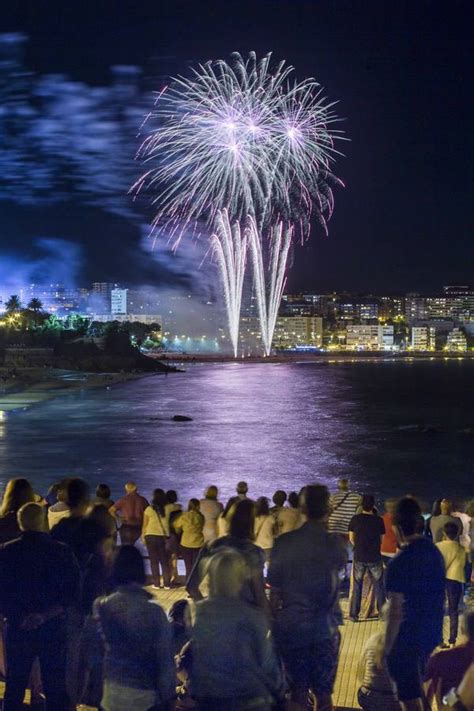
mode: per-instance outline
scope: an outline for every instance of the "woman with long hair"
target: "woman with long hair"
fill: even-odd
[[[124,545],[118,550],[114,565],[112,578],[116,590],[111,595],[95,600],[94,613],[105,641],[104,680],[101,708],[105,711],[122,711],[127,708],[136,711],[147,711],[152,708],[172,709],[175,692],[175,678],[169,625],[164,612],[158,604],[150,604],[152,596],[144,590],[145,574],[143,560],[136,547]]]
[[[32,487],[26,478],[15,478],[8,481],[4,493],[0,510],[0,545],[16,538],[20,535],[20,530],[17,521],[17,512],[24,504],[36,501]]]
[[[167,503],[166,495],[163,489],[158,488],[154,490],[151,504],[145,509],[143,518],[142,537],[147,548],[150,561],[153,579],[153,588],[160,588],[160,565],[163,578],[163,585],[165,589],[170,589],[171,585],[171,567],[170,554],[167,547],[167,543],[170,536],[169,520],[166,514],[165,508]]]
[[[275,520],[269,509],[269,500],[265,497],[261,497],[256,501],[254,534],[255,536],[255,544],[263,550],[266,562],[269,561],[271,550],[273,546],[275,533]]]
[[[243,585],[241,591],[242,599],[252,605],[267,609],[268,605],[265,593],[263,573],[264,559],[263,551],[254,542],[255,520],[255,505],[250,499],[242,499],[233,504],[228,514],[229,522],[229,534],[217,539],[205,548],[201,557],[203,561],[217,553],[223,546],[236,550],[244,557],[250,572],[249,576]],[[205,566],[200,562],[195,566],[186,586],[189,594],[196,600],[202,599],[202,594],[199,589],[201,583],[205,576]]]

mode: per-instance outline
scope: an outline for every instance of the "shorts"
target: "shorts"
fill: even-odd
[[[339,631],[332,639],[323,640],[301,648],[281,650],[282,657],[289,680],[290,689],[294,692],[298,691],[306,692],[309,688],[316,697],[332,694],[336,676],[340,641]]]
[[[396,643],[389,655],[387,659],[387,665],[390,676],[396,687],[397,695],[399,701],[406,701],[424,697],[423,685],[423,681],[426,665],[430,655],[433,650],[430,648],[420,647],[419,645],[401,644]]]

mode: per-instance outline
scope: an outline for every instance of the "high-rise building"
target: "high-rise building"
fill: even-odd
[[[116,288],[111,290],[110,296],[111,300],[111,315],[123,315],[127,314],[127,295],[128,289],[123,289]]]

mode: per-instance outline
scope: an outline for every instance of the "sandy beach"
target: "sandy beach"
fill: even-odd
[[[150,372],[125,372],[95,373],[49,368],[0,368],[0,411],[9,411],[21,408],[26,408],[62,395],[66,395],[81,390],[102,387],[110,387],[131,380],[152,376],[164,373]]]

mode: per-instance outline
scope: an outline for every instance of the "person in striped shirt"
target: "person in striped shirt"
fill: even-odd
[[[349,483],[347,479],[340,479],[338,483],[338,491],[331,498],[331,506],[332,510],[328,520],[328,527],[329,531],[340,534],[347,540],[349,536],[348,531],[349,524],[352,518],[356,513],[361,504],[361,495],[349,490]]]

